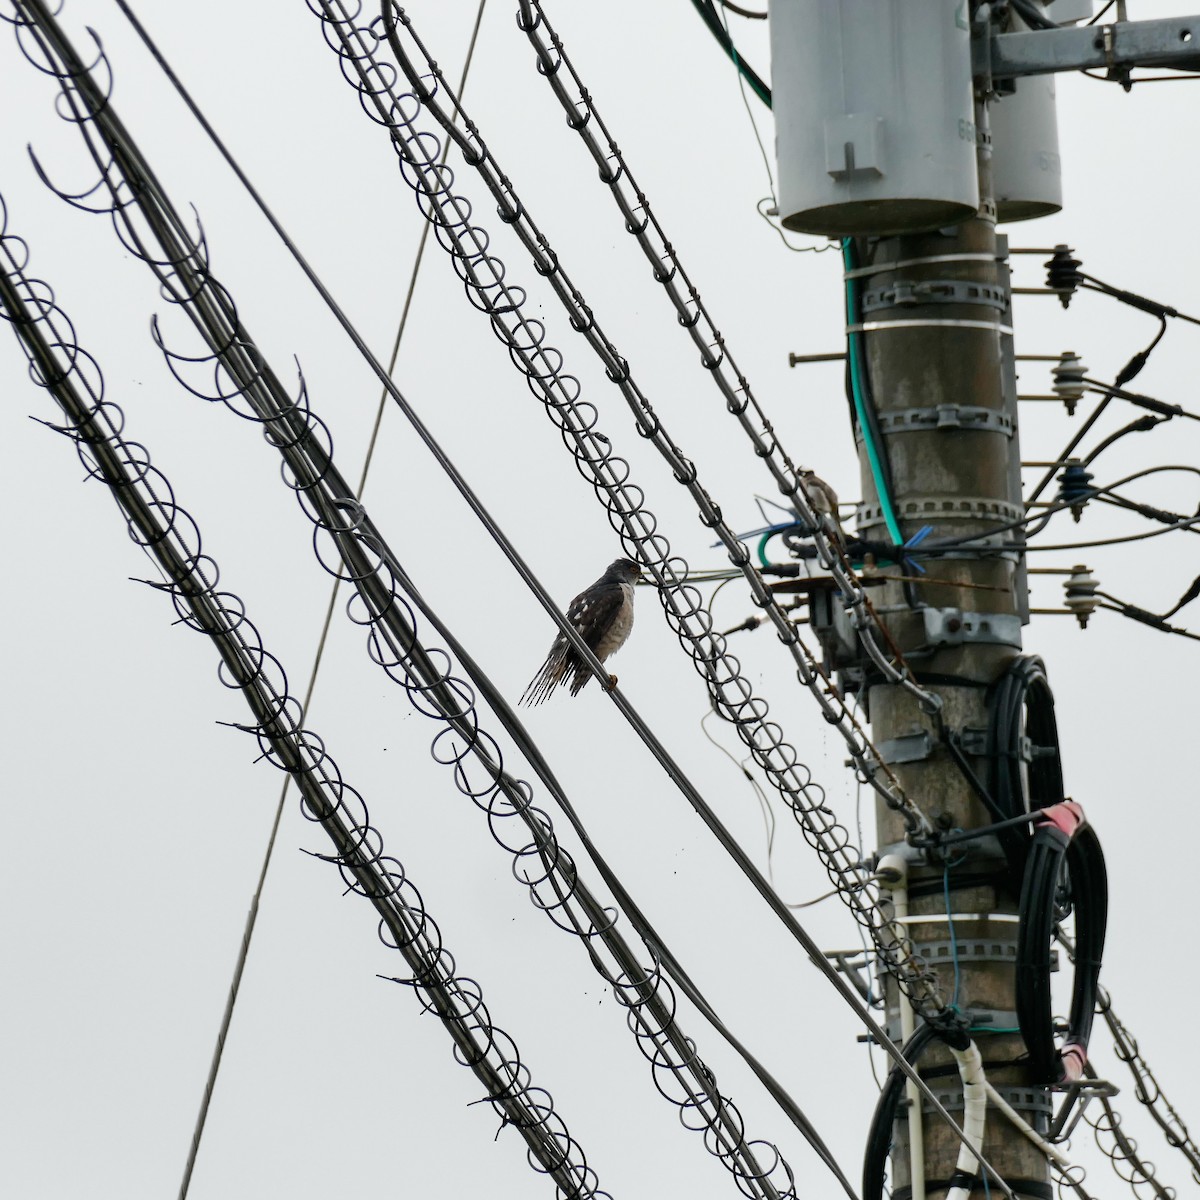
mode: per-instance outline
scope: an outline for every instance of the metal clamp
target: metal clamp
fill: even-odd
[[[1024,507],[994,498],[948,495],[933,495],[910,500],[903,500],[893,503],[897,519],[938,523],[949,521],[984,521],[992,525],[1005,525],[1023,520],[1026,515]],[[878,504],[861,503],[857,509],[857,520],[860,530],[884,524],[882,509]]]
[[[995,1090],[1015,1111],[1031,1113],[1034,1118],[1028,1122],[1036,1128],[1040,1118],[1048,1123],[1052,1112],[1052,1102],[1047,1092],[1040,1088],[996,1085]],[[936,1090],[932,1093],[946,1110],[952,1112],[963,1110],[964,1105],[962,1090]],[[927,1101],[923,1101],[922,1110],[925,1115],[933,1116],[936,1110]]]
[[[992,321],[952,318],[918,318],[887,321],[870,321],[851,324],[846,327],[847,333],[872,333],[915,328],[947,328],[974,329],[997,332],[1002,335],[1013,335],[1012,325]]]
[[[860,304],[864,313],[900,306],[931,304],[956,304],[981,305],[1004,313],[1010,304],[1007,290],[1001,286],[971,281],[943,280],[916,281],[899,280],[880,288],[866,291],[863,295]]]
[[[902,409],[880,414],[878,419],[882,432],[888,434],[948,429],[977,430],[1000,433],[1011,439],[1015,431],[1014,420],[1007,414],[987,407],[953,403],[944,403],[933,406]]]
[[[1018,614],[978,613],[955,608],[926,607],[920,610],[924,622],[926,643],[931,646],[958,645],[968,643],[1003,645],[1021,649],[1021,620]]]

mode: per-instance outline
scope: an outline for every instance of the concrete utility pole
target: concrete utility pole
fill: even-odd
[[[997,236],[996,219],[1028,219],[1062,207],[1052,72],[1097,66],[1122,82],[1133,65],[1196,66],[1196,18],[1086,26],[1091,0],[983,4],[976,0],[771,0],[772,79],[783,224],[791,229],[843,239],[847,262],[849,370],[863,481],[857,535],[870,542],[898,545],[923,533],[937,541],[986,537],[992,546],[1022,540],[1023,505],[1006,238]],[[989,752],[989,690],[1020,657],[1029,598],[1021,549],[983,550],[976,545],[923,561],[924,577],[896,551],[871,597],[889,632],[924,686],[942,698],[941,722],[932,722],[909,691],[880,681],[832,611],[826,627],[813,620],[844,687],[861,688],[877,749],[921,809],[941,829],[973,830],[996,821],[979,797],[995,767]],[[876,817],[881,865],[896,868],[895,910],[915,948],[937,970],[945,998],[961,1011],[982,1054],[988,1082],[1031,1127],[1048,1130],[1055,1093],[1028,1075],[1015,1010],[1019,888],[995,835],[932,851],[905,844],[903,821],[880,801]],[[891,1186],[896,1200],[934,1200],[951,1190],[961,1145],[910,1087],[892,1134]],[[1048,1159],[989,1100],[982,1150],[1018,1196],[1050,1200]],[[934,1041],[919,1067],[945,1107],[962,1118],[963,1088],[949,1051]],[[892,981],[886,981],[886,1011],[892,1037],[908,1039],[914,1018]],[[1019,771],[1029,808],[1028,772],[1040,749],[1021,736]],[[985,1189],[957,1179],[958,1197]]]
[[[873,298],[866,325],[901,324],[895,331],[876,329],[865,335],[866,366],[890,465],[894,508],[906,538],[933,524],[940,539],[970,537],[1025,515],[1012,496],[1021,461],[1011,374],[1007,270],[998,248],[987,136],[981,132],[978,153],[981,202],[978,215],[946,232],[880,238],[860,253],[860,293]],[[890,582],[872,593],[894,640],[943,703],[944,725],[978,752],[988,725],[986,690],[1020,651],[1021,610],[1028,603],[1017,554],[932,560],[925,568],[935,582]],[[966,881],[1003,874],[1003,861],[976,843],[967,843],[955,870],[929,856],[907,856],[907,932],[919,954],[938,969],[944,994],[965,1012],[988,1013],[993,1027],[1013,1029],[1017,894],[1007,883]],[[993,821],[945,745],[938,745],[913,697],[899,687],[879,684],[867,689],[872,737],[907,791],[942,828],[973,829]],[[894,1135],[892,1194],[935,1197],[946,1190],[960,1152],[950,1129],[923,1114],[923,1179],[913,1181],[909,1120],[898,1120]],[[989,1106],[983,1147],[1018,1195],[1037,1195],[1049,1183],[1048,1161],[1002,1116]],[[1024,1051],[1019,1033],[979,1034],[989,1081],[1030,1123],[1045,1129],[1050,1099],[1028,1083],[1021,1067],[999,1067]],[[936,1092],[951,1111],[963,1112],[962,1090],[949,1052],[935,1044],[921,1061]],[[864,504],[859,533],[872,539],[889,540],[866,451],[861,456]],[[880,803],[877,813],[879,853],[904,852],[904,827],[896,815]],[[987,760],[965,748],[970,768],[982,779],[988,778]],[[888,1015],[899,1033],[899,995],[887,988]],[[987,130],[986,107],[977,108],[976,129]],[[952,945],[946,898],[955,919]]]

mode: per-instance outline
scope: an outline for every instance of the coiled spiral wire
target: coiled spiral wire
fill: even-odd
[[[1185,1122],[1163,1091],[1154,1074],[1141,1052],[1137,1041],[1116,1015],[1108,991],[1100,987],[1097,1010],[1105,1021],[1114,1040],[1114,1049],[1117,1055],[1129,1068],[1135,1080],[1135,1096],[1162,1130],[1169,1145],[1179,1150],[1188,1163],[1194,1181],[1200,1184],[1200,1149],[1192,1138]]]
[[[1152,1196],[1159,1200],[1175,1200],[1176,1190],[1162,1184],[1157,1177],[1154,1165],[1139,1153],[1137,1143],[1122,1129],[1122,1117],[1114,1108],[1108,1096],[1100,1094],[1097,1098],[1098,1113],[1086,1108],[1083,1115],[1084,1121],[1091,1127],[1096,1145],[1108,1159],[1115,1174],[1130,1186],[1138,1200],[1148,1200]]]
[[[89,477],[106,483],[126,519],[129,535],[159,567],[164,581],[148,583],[169,595],[183,625],[210,638],[222,658],[217,674],[224,686],[242,693],[254,716],[253,723],[236,726],[254,736],[266,760],[295,779],[306,818],[322,825],[335,850],[318,856],[336,865],[346,888],[370,900],[379,915],[379,936],[384,945],[403,954],[412,974],[402,981],[412,987],[425,1011],[436,1013],[454,1042],[455,1057],[479,1078],[498,1117],[521,1131],[532,1167],[554,1179],[559,1197],[582,1200],[603,1196],[595,1173],[555,1109],[550,1093],[534,1086],[514,1040],[493,1023],[478,982],[460,974],[438,927],[400,861],[386,853],[382,835],[371,823],[363,795],[346,782],[319,735],[303,726],[301,705],[290,693],[283,665],[267,649],[239,597],[221,589],[218,563],[203,550],[200,530],[142,444],[124,439],[124,413],[106,394],[99,364],[78,342],[72,323],[57,303],[50,285],[25,274],[29,252],[23,240],[7,232],[7,210],[0,196],[0,316],[9,322],[28,357],[32,381],[52,393],[68,420],[66,426],[51,426],[72,440]]]
[[[617,385],[633,413],[639,434],[651,442],[698,505],[702,523],[716,533],[751,587],[757,605],[765,610],[795,662],[799,678],[819,700],[825,718],[841,733],[859,770],[868,776],[888,804],[902,815],[909,833],[929,834],[930,825],[873,748],[845,702],[836,692],[830,696],[829,680],[819,673],[790,620],[758,573],[745,546],[724,521],[721,510],[701,484],[695,466],[675,443],[634,379],[630,366],[606,335],[586,301],[566,273],[559,258],[533,219],[416,33],[411,18],[391,0],[382,0],[384,33],[417,101],[440,123],[447,136],[454,140],[467,163],[477,171],[498,203],[501,219],[512,227],[531,258],[537,273],[547,279],[563,306],[574,329],[582,335],[604,365],[607,377]],[[398,31],[402,25],[411,37],[435,83],[431,84],[402,46]],[[444,92],[448,106],[463,119],[461,128],[437,99]],[[921,692],[931,712],[940,708],[940,699]],[[543,374],[530,381],[544,385],[549,379]],[[553,351],[549,356],[561,364],[561,355]],[[610,519],[621,515],[610,507]]]
[[[478,726],[472,689],[452,672],[454,663],[444,650],[427,650],[417,639],[413,611],[399,591],[402,586],[421,604],[418,594],[334,465],[328,429],[310,409],[302,381],[296,400],[289,398],[241,324],[231,297],[209,273],[204,237],[184,240],[178,234],[181,224],[160,188],[131,189],[138,206],[117,198],[121,177],[153,178],[127,133],[116,146],[108,142],[107,122],[117,122],[108,101],[77,89],[84,70],[76,58],[61,46],[64,65],[58,80],[75,113],[93,112],[99,133],[114,157],[102,166],[102,180],[115,198],[109,209],[124,245],[152,267],[166,298],[183,307],[210,348],[207,354],[189,357],[167,348],[156,319],[153,334],[177,380],[192,393],[263,424],[266,437],[284,455],[284,475],[314,526],[314,549],[325,570],[354,584],[357,594],[348,605],[352,619],[367,628],[371,656],[406,692],[415,709],[446,724],[433,740],[434,759],[452,768],[457,786],[486,813],[494,839],[514,856],[514,875],[528,886],[534,903],[562,927],[585,939],[593,963],[628,1010],[628,1023],[649,1062],[658,1091],[678,1107],[683,1124],[704,1131],[706,1146],[732,1171],[744,1195],[786,1199],[795,1196],[791,1170],[771,1143],[747,1143],[738,1109],[713,1090],[714,1078],[674,1020],[675,999],[656,959],[647,971],[614,928],[615,918],[579,883],[571,856],[559,846],[547,816],[532,806],[529,787],[505,773],[498,743]],[[519,816],[533,836],[532,842],[505,840],[504,820]],[[155,258],[132,220],[140,210],[165,257]],[[212,386],[203,391],[186,377],[197,367],[212,368]],[[601,942],[613,957],[613,966],[603,965],[593,942]],[[836,1170],[831,1155],[816,1138],[817,1152]],[[770,1166],[760,1164],[755,1150],[769,1152]],[[471,775],[472,761],[484,769],[480,780]],[[100,149],[88,141],[94,159],[101,164]]]
[[[507,281],[504,264],[490,253],[488,234],[472,222],[470,202],[452,193],[453,171],[437,163],[437,137],[414,126],[422,105],[416,94],[396,92],[396,68],[375,55],[384,38],[375,25],[355,25],[361,5],[351,12],[338,0],[308,0],[368,116],[388,130],[408,183],[440,244],[450,255],[472,305],[482,311],[554,421],[580,472],[592,485],[631,554],[640,557],[656,577],[667,618],[709,686],[711,696],[801,820],[804,836],[822,857],[831,878],[922,1011],[941,1013],[944,1008],[933,972],[917,959],[906,939],[895,937],[876,890],[823,796],[775,723],[766,721],[766,703],[755,696],[721,636],[713,632],[698,592],[686,584],[687,563],[672,554],[640,489],[629,481],[628,463],[613,454],[610,440],[597,429],[595,407],[581,400],[578,380],[562,372],[562,353],[545,344],[545,325],[521,312],[526,292]],[[680,479],[694,484],[694,468],[681,457],[676,462]],[[653,436],[660,427],[651,413],[638,419],[641,431]],[[708,500],[713,527],[724,528],[719,515]],[[592,317],[583,309],[577,322],[590,329]],[[549,253],[540,260],[548,273],[555,271]],[[746,560],[749,553],[736,541],[736,554]],[[870,782],[870,765],[859,767],[865,781]],[[505,208],[504,216],[515,219],[521,211]],[[826,696],[827,711],[837,717],[833,702]],[[627,368],[618,363],[613,370],[623,378]],[[914,811],[910,818],[917,829],[921,820]]]
[[[541,0],[519,0],[518,24],[535,50],[538,70],[548,83],[567,117],[567,125],[577,133],[599,169],[599,180],[608,187],[628,232],[637,241],[674,308],[679,326],[688,331],[730,412],[736,418],[782,494],[811,530],[821,563],[837,583],[866,653],[879,669],[884,681],[909,690],[926,711],[937,711],[941,699],[921,686],[893,645],[894,661],[882,650],[877,635],[881,633],[889,641],[852,566],[833,514],[822,513],[736,363],[679,258],[597,109],[594,98],[586,88],[545,13]],[[578,99],[572,98],[561,77],[564,67],[578,91]]]

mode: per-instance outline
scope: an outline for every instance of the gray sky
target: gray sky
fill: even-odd
[[[101,486],[86,483],[70,445],[28,419],[57,417],[8,334],[0,340],[9,575],[3,640],[9,824],[3,886],[5,961],[0,1181],[9,1196],[158,1198],[176,1192],[243,924],[281,783],[248,737],[216,722],[245,720],[239,697],[219,686],[211,645],[177,626],[163,596],[127,580],[149,573]],[[498,1123],[409,990],[376,979],[404,965],[378,943],[368,905],[341,892],[334,869],[298,851],[326,846],[289,798],[191,1196],[322,1198],[365,1187],[383,1194],[550,1195],[526,1168],[521,1140]],[[428,755],[433,728],[366,658],[361,630],[337,614],[309,716],[424,896],[464,974],[474,977],[613,1196],[736,1195],[732,1182],[658,1096],[618,1008],[573,942],[533,910],[478,813]],[[837,366],[789,370],[786,354],[842,347],[838,255],[789,253],[753,209],[769,186],[733,71],[688,5],[555,3],[549,10],[606,120],[792,455],[854,498],[858,475]],[[22,59],[7,26],[0,37],[0,173],[11,231],[30,242],[32,273],[49,281],[127,416],[127,437],[145,443],[299,692],[307,680],[330,583],[311,556],[310,533],[256,428],[175,385],[148,333],[155,311],[173,347],[196,344],[103,218],[74,212],[44,190],[25,155],[30,142],[58,185],[78,192],[95,181],[76,134],[53,116],[54,85]],[[853,1179],[876,1088],[855,1022],[735,872],[596,686],[534,712],[528,722],[600,845],[720,1011],[808,1110]],[[1175,1050],[1197,971],[1178,943],[1193,889],[1178,857],[1199,834],[1184,755],[1194,736],[1193,645],[1101,612],[1084,633],[1065,617],[1034,618],[1025,647],[1045,657],[1058,702],[1068,793],[1085,804],[1107,852],[1112,906],[1104,983],[1185,1120],[1200,1099],[1194,1072]],[[364,117],[302,0],[187,6],[143,0],[138,15],[378,356],[392,341],[422,223],[382,133]],[[508,0],[489,0],[466,102],[501,163],[733,524],[760,525],[753,495],[772,493],[537,72]],[[431,241],[395,378],[553,592],[565,604],[621,547],[542,410]],[[81,50],[92,25],[112,58],[115,104],[180,208],[195,203],[209,240],[213,270],[285,380],[297,355],[345,475],[357,478],[380,390],[109,0],[67,0],[62,20]],[[1059,87],[1065,214],[1008,230],[1018,247],[1070,241],[1094,275],[1190,311],[1200,255],[1190,220],[1200,119],[1187,83],[1120,89],[1075,76]],[[515,698],[543,657],[554,630],[395,411],[388,412],[365,499],[415,579],[500,686]],[[646,592],[631,643],[613,663],[622,684],[755,858],[767,865],[762,813],[740,771],[701,735],[705,690]],[[635,432],[623,406],[465,167],[459,179],[647,496],[673,544],[695,567],[725,566],[683,491]],[[1095,376],[1108,379],[1155,331],[1153,319],[1085,293],[1065,313],[1052,298],[1017,298],[1019,352],[1079,351]],[[843,753],[765,629],[733,647],[850,827],[857,799]],[[1086,562],[1114,594],[1156,612],[1172,604],[1200,569],[1190,534],[1125,546],[1039,555],[1039,566]],[[680,1019],[756,1137],[778,1142],[812,1197],[837,1189],[719,1037],[685,1004]],[[1143,392],[1192,407],[1197,331],[1174,326],[1137,382]],[[442,69],[457,78],[476,4],[416,2],[408,10]],[[1120,1108],[1166,1184],[1186,1187],[1184,1164],[1142,1115],[1100,1029],[1093,1058],[1123,1089]],[[1193,422],[1115,446],[1104,476],[1198,458]],[[808,899],[828,885],[790,817],[780,812],[773,873],[787,900]],[[1075,426],[1055,405],[1026,405],[1022,413],[1025,458],[1054,456]],[[1195,510],[1195,476],[1158,475],[1130,492],[1165,509]],[[856,945],[852,920],[831,900],[804,915],[823,946]],[[1107,537],[1148,527],[1094,507],[1053,541]],[[1082,1133],[1073,1149],[1103,1196],[1122,1188]],[[753,611],[743,588],[730,584],[715,610],[726,628]],[[738,22],[747,57],[767,73],[764,30]],[[1040,259],[1020,258],[1016,283],[1040,284]],[[1026,363],[1022,390],[1047,391],[1043,368]],[[1058,581],[1041,579],[1034,604],[1058,606]],[[1134,16],[1188,12],[1163,0]],[[753,110],[769,149],[770,115]]]

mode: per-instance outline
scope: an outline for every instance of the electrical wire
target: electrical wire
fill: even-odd
[[[584,143],[621,214],[624,229],[637,240],[656,278],[669,298],[680,328],[686,330],[700,353],[701,361],[763,464],[768,468],[781,495],[789,501],[788,514],[809,524],[820,559],[839,586],[861,645],[885,681],[896,683],[910,693],[926,712],[938,707],[937,697],[915,685],[901,654],[892,646],[893,662],[878,643],[890,637],[875,616],[846,553],[842,532],[834,514],[825,514],[813,496],[805,472],[798,471],[731,354],[654,212],[597,108],[593,92],[585,87],[539,0],[520,0],[519,24],[536,52],[538,72],[547,81],[568,122]],[[576,311],[567,306],[573,326],[585,327],[594,319],[590,310]],[[531,226],[523,241],[545,245],[540,231]],[[565,73],[578,93],[574,99],[562,81]],[[637,402],[648,409],[644,396],[636,392]],[[512,193],[501,204],[519,203]],[[627,364],[620,360],[617,375],[627,370]],[[535,264],[540,272],[544,265],[535,254]],[[609,345],[610,357],[620,358]],[[444,129],[447,122],[435,112]]]
[[[769,109],[772,105],[772,90],[739,54],[723,24],[711,0],[692,0],[693,6],[715,39],[750,85],[755,94]]]
[[[1166,317],[1160,316],[1160,328],[1148,345],[1132,357],[1118,373],[1112,389],[1121,389],[1141,372],[1151,354],[1165,335],[1167,327]],[[1066,460],[1081,442],[1111,402],[1112,395],[1106,394],[1065,447],[1055,458],[1056,463]],[[1054,477],[1057,467],[1053,467],[1042,479],[1026,499],[1027,506],[1035,502]]]
[[[1031,0],[1009,0],[1010,7],[1019,14],[1022,19],[1030,28],[1038,30],[1058,30],[1060,26],[1045,15],[1043,11]]]
[[[50,286],[25,276],[28,248],[6,230],[7,213],[0,199],[0,243],[9,266],[0,275],[0,303],[30,359],[32,380],[52,393],[71,423],[58,429],[73,441],[90,478],[105,482],[127,522],[129,535],[156,564],[163,580],[150,585],[170,596],[184,626],[209,637],[221,656],[220,682],[244,696],[253,716],[252,724],[235,726],[254,736],[269,763],[295,778],[305,817],[321,825],[333,844],[334,854],[318,856],[336,865],[347,889],[367,898],[380,916],[380,940],[403,955],[413,973],[409,981],[426,1011],[435,1012],[454,1041],[459,1061],[476,1073],[501,1121],[518,1129],[528,1147],[531,1166],[553,1177],[563,1195],[577,1198],[607,1196],[596,1189],[598,1180],[543,1089],[536,1089],[512,1039],[491,1022],[479,983],[460,975],[410,876],[397,859],[386,854],[382,835],[372,826],[363,797],[346,781],[318,734],[301,725],[302,715],[281,663],[266,648],[242,601],[220,587],[216,561],[203,551],[199,526],[179,504],[166,477],[155,467],[145,446],[124,439],[125,414],[105,396],[99,364],[78,344],[71,322],[56,304]],[[51,18],[37,0],[21,0],[30,16],[23,20],[51,64],[56,62],[44,23]],[[87,89],[81,61],[68,54],[75,88]],[[90,106],[75,114],[85,120]]]
[[[307,485],[294,484],[307,516],[332,536],[337,557],[345,556],[345,568],[363,598],[369,618],[358,623],[371,625],[372,653],[386,670],[396,655],[415,656],[414,666],[396,678],[424,711],[432,700],[450,709],[450,722],[468,745],[447,763],[456,767],[455,782],[479,803],[479,799],[461,765],[462,755],[483,752],[483,765],[496,773],[497,787],[520,815],[531,814],[524,786],[507,781],[498,762],[489,759],[491,742],[481,742],[470,715],[461,711],[464,684],[441,672],[415,639],[410,609],[394,590],[402,582],[418,604],[422,603],[359,503],[349,499],[349,487],[338,475],[324,444],[329,437],[307,406],[284,395],[277,401],[267,382],[275,378],[233,314],[230,295],[209,277],[204,259],[173,244],[163,260],[155,260],[137,244],[132,228],[124,228],[125,243],[156,270],[167,298],[186,305],[190,316],[195,308],[198,328],[205,330],[203,303],[208,295],[218,296],[233,333],[218,333],[210,339],[214,354],[240,384],[235,394],[216,396],[232,408],[235,400],[251,400],[266,407],[252,416],[285,425],[270,439],[291,464],[297,481],[310,480]],[[602,906],[587,898],[566,855],[548,841],[546,829],[536,821],[533,826],[538,855],[567,870],[568,894],[580,897],[591,914],[582,926],[574,917],[570,929],[586,939],[601,937],[616,951],[617,961],[629,963],[613,983],[618,997],[631,1013],[630,1029],[639,1037],[639,1047],[656,1068],[658,1090],[694,1122],[699,1114],[719,1149],[712,1151],[733,1164],[743,1182],[762,1185],[760,1194],[772,1198],[791,1195],[791,1170],[773,1148],[774,1163],[764,1172],[744,1138],[736,1109],[722,1097],[712,1095],[712,1075],[697,1058],[693,1044],[674,1029],[673,1003],[658,996],[662,979],[657,967],[647,978],[648,993],[636,981],[646,975],[626,953]],[[75,122],[86,137],[94,126],[107,138],[118,119],[107,96],[93,96],[91,77],[66,42],[58,48],[67,65],[57,74],[69,103],[85,105]],[[537,900],[539,907],[565,928],[556,914],[566,901],[548,864],[544,872],[525,879],[532,889],[548,883],[553,893]],[[672,1079],[679,1080],[679,1072],[698,1072],[698,1086],[678,1102],[663,1088],[662,1064],[671,1063]],[[167,203],[163,194],[141,194],[136,202],[157,236],[166,236],[178,219],[158,223],[144,206]],[[153,178],[125,131],[116,152],[138,162],[138,176]],[[231,354],[235,346],[253,365],[249,376]],[[767,1179],[778,1166],[787,1177],[779,1191]],[[201,361],[170,353],[159,341],[171,364]],[[302,491],[331,486],[332,494],[301,495]],[[666,1038],[679,1050],[679,1061],[667,1056]],[[527,860],[530,847],[513,847],[519,862]],[[657,1023],[646,1028],[646,1005]],[[126,223],[130,209],[113,209]],[[797,1108],[791,1115],[803,1127],[804,1118]],[[171,275],[162,274],[163,264],[170,264]],[[52,21],[55,40],[63,40]],[[113,175],[103,176],[111,188]]]
[[[1200,516],[1179,522],[1172,526],[1141,533],[1079,542],[1050,545],[1039,545],[1024,547],[1026,553],[1038,551],[1043,552],[1052,552],[1100,547],[1128,543],[1150,539],[1181,530],[1192,529],[1200,525]]]
[[[1200,641],[1200,635],[1183,628],[1169,624],[1165,618],[1117,598],[1104,591],[1097,590],[1095,594],[1105,602],[1097,606],[1105,610],[1114,612],[1165,633],[1177,635],[1192,640]]]
[[[772,201],[777,205],[775,182],[770,160],[746,93],[747,79],[742,69],[735,49],[733,49],[733,60],[736,67],[739,91],[766,173]],[[729,37],[727,20],[724,11],[726,4],[722,1],[721,21],[727,37]],[[532,6],[527,5],[524,11],[529,12]],[[731,49],[733,44],[730,37]]]
[[[203,1093],[180,1189],[179,1200],[186,1200],[220,1067],[256,923],[259,907],[292,777],[285,775],[264,854],[262,865],[250,905]],[[303,701],[302,712],[309,714],[337,599],[342,580],[340,576],[333,581]],[[387,370],[389,377],[393,373],[406,327],[430,226],[423,224]],[[372,463],[388,395],[385,388],[381,394],[354,498],[362,499]],[[471,33],[460,78],[460,93],[465,89],[487,0],[480,0]],[[117,0],[117,5],[160,66],[166,69],[165,62],[125,0]]]
[[[852,394],[852,403],[887,530],[894,544],[898,546],[905,542],[895,514],[890,466],[887,459],[886,447],[874,408],[863,358],[863,333],[853,331],[860,321],[857,277],[853,273],[859,265],[853,239],[845,238],[842,242],[845,279],[848,372]]]
[[[1091,1127],[1097,1147],[1108,1159],[1117,1176],[1129,1184],[1137,1200],[1143,1200],[1152,1195],[1158,1200],[1176,1200],[1175,1189],[1166,1187],[1158,1180],[1154,1165],[1139,1152],[1137,1143],[1124,1131],[1121,1115],[1115,1110],[1109,1097],[1102,1093],[1096,1097],[1100,1107],[1100,1116],[1094,1116],[1085,1109],[1083,1120]],[[1089,1070],[1089,1075],[1094,1077],[1094,1070]]]
[[[678,568],[687,566],[671,550],[645,506],[640,488],[632,491],[624,461],[619,481],[611,479],[611,440],[596,431],[594,410],[576,404],[577,382],[564,394],[560,352],[542,347],[539,331],[536,355],[509,335],[506,322],[520,320],[507,301],[502,313],[496,307],[499,296],[511,294],[511,285],[495,283],[495,294],[475,284],[477,305],[492,318],[492,329],[510,346],[512,359],[528,377],[625,540],[629,555],[639,557],[657,583],[672,626],[707,683],[723,714],[734,721],[743,740],[799,820],[834,880],[858,881],[857,859],[847,860],[847,843],[840,839],[835,847],[826,834],[827,816],[798,802],[815,796],[809,775],[797,776],[794,751],[786,751],[786,764],[774,751],[782,743],[777,725],[765,726],[766,703],[754,696],[738,665],[708,627],[695,626],[696,600],[689,598],[680,606]],[[482,173],[542,273],[572,314],[573,323],[603,355],[611,379],[619,385],[637,414],[639,430],[671,461],[674,475],[700,503],[704,522],[719,533],[773,622],[828,719],[840,728],[849,745],[858,744],[844,700],[824,687],[793,626],[749,564],[749,553],[724,523],[706,491],[698,483],[694,467],[667,438],[661,422],[631,382],[629,366],[606,341],[542,235],[529,222],[528,213],[490,157],[474,125],[467,118],[464,148],[469,162]],[[383,2],[382,9],[387,40],[416,97],[429,104],[435,93],[460,108],[405,14]],[[426,178],[420,160],[404,158],[413,168],[425,207],[447,232],[443,245],[474,274],[490,262],[482,233],[445,210],[446,181]],[[393,102],[382,121],[398,123],[389,142],[404,157],[423,144],[412,132],[411,116]],[[870,770],[867,774],[875,789],[898,804],[906,822],[923,828],[925,819]],[[851,910],[867,916],[866,925],[879,937],[884,925],[875,895],[864,904],[848,897]],[[363,89],[377,90],[378,64],[365,53],[360,70]],[[400,25],[415,44],[425,69],[418,69],[398,41]],[[901,966],[902,982],[923,992],[928,984]],[[478,232],[480,249],[468,252],[458,239]],[[454,136],[445,112],[430,108],[444,128]]]
[[[764,20],[768,19],[769,14],[765,12],[754,11],[743,8],[730,0],[719,0],[722,7],[744,18],[756,20]]]
[[[1102,849],[1080,806],[1068,800],[1038,815],[1027,856],[1020,902],[1015,983],[1016,1012],[1027,1051],[1032,1080],[1043,1085],[1072,1082],[1082,1077],[1098,993],[1098,979],[1104,947],[1107,918],[1107,877]],[[1077,935],[1082,949],[1076,956],[1068,1030],[1061,1050],[1056,1050],[1051,1000],[1051,945],[1054,935],[1059,887],[1064,868],[1068,871]]]

